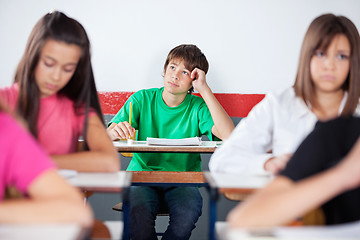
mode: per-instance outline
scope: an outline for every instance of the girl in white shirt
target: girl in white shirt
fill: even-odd
[[[249,113],[248,117],[242,120],[235,129],[228,140],[214,153],[209,163],[210,171],[240,173],[260,173],[266,171],[276,174],[285,167],[287,162],[302,141],[313,129],[318,120],[325,121],[340,116],[355,115],[360,116],[360,106],[359,102],[360,92],[360,38],[357,28],[350,20],[343,16],[336,16],[332,14],[326,14],[318,17],[311,23],[303,40],[297,74],[294,86],[279,93],[269,94]]]

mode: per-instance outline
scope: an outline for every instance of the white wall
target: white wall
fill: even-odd
[[[215,93],[264,93],[289,86],[293,83],[296,71],[300,46],[307,27],[314,18],[321,14],[330,12],[347,16],[360,28],[360,1],[356,0],[237,0],[183,0],[179,1],[161,0],[45,0],[0,0],[0,87],[11,84],[16,66],[22,55],[27,38],[33,26],[39,18],[52,9],[60,10],[82,23],[89,35],[92,46],[92,59],[98,90],[105,91],[134,91],[144,88],[162,86],[162,70],[164,61],[170,49],[181,43],[194,43],[203,51],[211,64],[207,80]]]

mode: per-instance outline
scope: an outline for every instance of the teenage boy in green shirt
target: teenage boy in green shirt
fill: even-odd
[[[211,140],[228,138],[235,126],[225,111],[216,99],[206,81],[206,75],[209,66],[205,56],[195,45],[180,45],[170,51],[164,65],[164,87],[142,90],[133,94],[110,122],[107,131],[112,140],[129,138],[138,129],[137,140],[145,141],[147,137],[166,138],[185,138],[205,135]],[[198,188],[184,187],[130,187],[130,230],[132,239],[157,239],[154,227],[157,213],[161,204],[166,206],[170,214],[170,223],[162,239],[189,239],[197,221],[201,214],[202,204],[202,198]],[[200,154],[190,153],[134,153],[131,161],[127,170],[134,171],[201,171],[201,159]],[[132,116],[131,125],[127,122],[129,118],[129,105],[132,101]],[[193,88],[199,92],[202,98],[192,95]]]

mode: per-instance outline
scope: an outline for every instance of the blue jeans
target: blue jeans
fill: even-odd
[[[153,240],[157,239],[155,228],[155,224],[156,216],[160,207],[164,207],[169,210],[169,224],[162,238],[164,240],[190,239],[191,232],[195,227],[195,225],[202,213],[202,197],[197,187],[158,187],[132,186],[130,189],[130,227],[131,239],[135,240],[139,239],[143,240],[146,239]]]

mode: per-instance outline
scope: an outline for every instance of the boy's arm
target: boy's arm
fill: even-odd
[[[191,78],[194,79],[193,84],[194,89],[199,92],[207,105],[213,120],[214,124],[212,129],[212,133],[218,137],[223,140],[227,139],[230,135],[234,128],[234,124],[226,112],[221,105],[217,100],[211,90],[206,81],[205,72],[195,67],[191,74]]]

